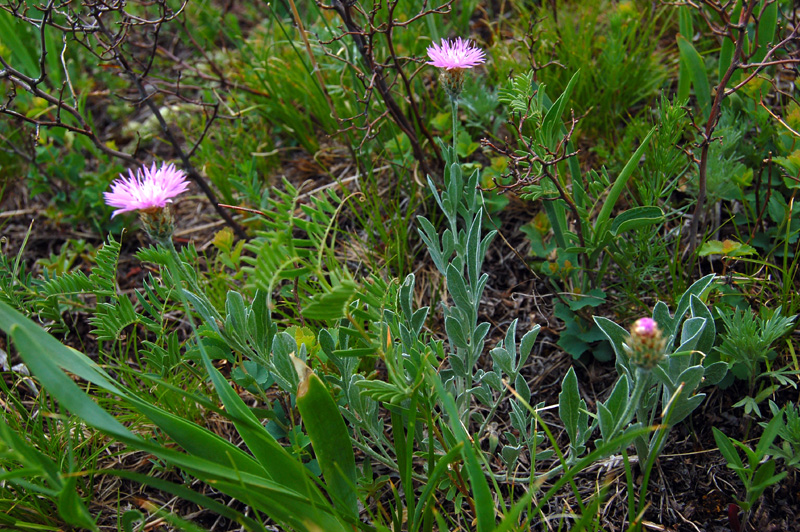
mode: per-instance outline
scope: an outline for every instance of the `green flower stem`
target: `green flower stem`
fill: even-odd
[[[194,277],[187,272],[171,238],[162,238],[157,240],[157,243],[161,245],[168,250],[172,258],[177,271],[173,273],[173,278],[177,281],[179,286],[175,288],[180,288],[180,283],[182,279],[188,284],[191,291],[199,298],[203,299],[209,309],[211,309],[221,324],[222,317],[208,299],[195,280]],[[178,273],[177,277],[174,273]]]
[[[457,147],[458,117],[457,119],[458,107],[458,100],[457,96],[450,95],[450,99],[452,114],[452,123],[453,149],[454,159],[457,163],[458,160]]]

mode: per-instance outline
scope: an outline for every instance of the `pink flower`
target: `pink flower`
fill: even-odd
[[[468,40],[463,40],[459,37],[452,41],[443,38],[440,44],[433,44],[427,48],[427,52],[428,56],[431,60],[427,64],[440,68],[448,70],[465,69],[474,67],[485,62],[485,56],[483,50],[475,46]]]
[[[633,334],[643,337],[652,337],[656,335],[658,330],[658,326],[655,320],[651,318],[639,318],[634,324],[631,330]]]
[[[173,198],[187,190],[189,184],[183,171],[176,169],[173,164],[163,164],[159,169],[154,163],[150,168],[142,167],[134,174],[133,170],[128,170],[129,176],[120,173],[120,179],[115,180],[111,185],[111,192],[104,192],[105,201],[109,206],[117,208],[112,214],[112,218],[121,213],[133,211],[151,211],[165,208],[167,203],[171,203]]]

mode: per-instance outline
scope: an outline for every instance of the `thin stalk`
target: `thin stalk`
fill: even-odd
[[[453,150],[454,156],[456,163],[458,160],[458,156],[456,148],[457,146],[458,118],[457,120],[458,106],[458,99],[456,96],[450,95],[450,99],[452,112],[452,122]]]
[[[628,517],[629,521],[629,527],[635,519],[636,506],[633,491],[634,486],[632,470],[628,456],[627,451],[623,448],[622,452],[627,488]]]
[[[171,238],[158,239],[158,243],[168,250],[175,264],[177,270],[181,277],[176,280],[179,287],[182,279],[188,284],[192,292],[199,298],[203,299],[207,307],[213,311],[216,319],[222,322],[222,316],[216,310],[216,309],[207,298],[205,294],[200,288],[193,276],[191,276],[185,268],[183,263],[177,251]]]

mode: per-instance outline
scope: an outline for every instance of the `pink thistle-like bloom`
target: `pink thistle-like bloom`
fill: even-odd
[[[143,167],[135,172],[129,169],[127,177],[123,174],[111,184],[111,192],[104,192],[105,201],[108,205],[117,209],[113,212],[112,217],[122,213],[131,211],[152,212],[165,208],[167,204],[172,202],[172,199],[187,190],[189,183],[184,172],[178,169],[172,164],[164,164],[158,169],[154,163],[150,168]]]
[[[472,68],[485,62],[485,55],[483,50],[475,46],[468,40],[464,40],[459,37],[451,41],[443,38],[440,44],[435,43],[427,48],[427,53],[430,60],[427,64],[440,68],[448,70],[458,70]]]

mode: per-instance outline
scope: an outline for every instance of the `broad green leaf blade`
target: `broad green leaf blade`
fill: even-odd
[[[348,512],[352,518],[358,519],[358,505],[355,461],[352,444],[343,418],[336,403],[320,378],[299,359],[293,358],[300,377],[300,381],[296,397],[296,403],[323,474],[329,495],[336,501],[343,511]]]
[[[627,360],[627,354],[622,345],[628,340],[630,333],[620,326],[607,318],[595,316],[594,321],[612,345],[618,361],[623,361]]]
[[[715,427],[711,427],[715,441],[721,453],[728,463],[729,467],[736,467],[740,469],[744,467],[743,463],[735,447],[727,436]]]
[[[721,47],[719,60],[718,77],[721,81],[730,67],[735,48],[735,44],[727,35],[723,40]],[[735,7],[731,14],[730,20],[735,23],[739,21],[742,7],[742,0],[737,0]],[[681,34],[688,35],[688,34],[681,31]]]
[[[777,24],[779,2],[775,1],[771,2],[761,2],[762,9],[759,21],[758,30],[758,48],[750,59],[750,63],[758,63],[763,61],[775,37],[778,23]]]
[[[77,485],[77,476],[70,476],[65,479],[65,483],[57,499],[58,511],[62,519],[71,524],[87,530],[95,531],[100,530],[78,494],[76,487]]]
[[[468,290],[462,274],[453,264],[449,264],[447,268],[446,280],[447,288],[457,308],[466,311],[472,308],[473,304],[471,295]]]
[[[616,216],[610,227],[610,234],[617,236],[628,231],[656,224],[662,222],[664,219],[663,211],[658,207],[652,206],[643,206],[630,209]]]
[[[749,245],[738,242],[728,239],[722,241],[710,240],[703,243],[698,250],[698,255],[702,257],[712,255],[722,255],[728,257],[736,257],[756,254],[757,250]]]
[[[688,64],[681,56],[680,61],[677,94],[677,100],[680,102],[686,102],[689,97],[691,86],[691,76]],[[687,5],[679,7],[679,28],[680,34],[689,36],[694,35],[692,19],[692,8]]]
[[[774,416],[772,420],[769,422],[764,430],[756,448],[756,454],[759,458],[766,455],[768,451],[778,434],[783,424],[783,416]]]
[[[684,293],[681,297],[677,306],[672,327],[677,334],[677,326],[691,306],[691,300],[692,296],[698,297],[702,301],[704,298],[704,294],[710,287],[714,281],[716,275],[712,273],[694,282]]]
[[[309,480],[305,468],[295,460],[278,444],[268,458],[278,457],[269,467],[275,481],[252,474],[261,470],[255,461],[234,445],[224,440],[212,441],[202,431],[195,431],[192,435],[205,440],[193,444],[200,448],[209,445],[223,444],[212,460],[172,450],[151,441],[144,440],[131,432],[97,404],[60,369],[57,360],[86,374],[88,380],[119,395],[121,400],[146,414],[152,415],[165,425],[158,427],[166,432],[186,429],[170,414],[140,400],[88,364],[85,356],[61,344],[38,326],[0,301],[0,327],[11,336],[23,360],[45,389],[65,408],[91,426],[133,448],[146,451],[214,486],[218,489],[266,513],[278,522],[291,524],[292,528],[309,532],[320,529],[343,532],[347,530],[332,513],[329,503]],[[266,432],[221,376],[212,372],[212,380],[216,380],[215,385],[235,396],[239,403],[230,400],[226,407],[233,419],[246,419],[257,426],[261,434]],[[250,449],[259,449],[258,440],[245,433],[244,437]],[[242,455],[248,460],[236,466],[237,455]],[[287,484],[300,485],[300,492],[288,488]],[[206,356],[204,362],[216,372]],[[287,476],[285,471],[292,471],[295,475]],[[286,460],[292,461],[293,465],[287,465]],[[219,386],[221,379],[225,386]]]

